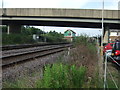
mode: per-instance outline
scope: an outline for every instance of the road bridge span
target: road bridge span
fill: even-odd
[[[21,27],[21,25],[30,25],[47,26],[60,26],[73,27],[77,27],[94,28],[101,28],[102,16],[102,12],[99,8],[99,10],[95,9],[72,9],[48,8],[2,8],[4,9],[0,9],[0,15],[3,17],[0,17],[0,20],[3,22],[1,23],[9,26],[9,31],[12,32],[19,32]],[[108,29],[120,29],[120,11],[116,10],[104,10],[104,22],[105,30],[108,31],[110,30]]]

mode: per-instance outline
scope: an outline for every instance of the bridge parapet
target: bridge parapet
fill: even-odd
[[[7,16],[43,16],[58,17],[71,17],[86,18],[100,18],[102,17],[101,13],[103,12],[99,9],[70,9],[54,8],[2,8],[4,9],[0,9],[0,15],[4,15],[3,14]],[[111,19],[118,19],[119,15],[118,17],[118,10],[105,10],[104,13],[104,18]]]

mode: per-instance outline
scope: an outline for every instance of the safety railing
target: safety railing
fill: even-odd
[[[105,55],[105,56],[104,60],[105,58],[104,63],[104,90],[109,89],[110,88],[108,84],[108,82],[111,81],[115,87],[113,87],[117,90],[120,90],[119,85],[119,81],[117,82],[114,76],[116,76],[112,74],[111,71],[108,66],[108,61],[107,61],[109,57],[110,61],[111,59],[113,63],[114,62],[118,67],[119,68],[120,68],[120,64],[111,56],[109,55]],[[108,75],[109,77],[109,81],[107,79]],[[119,73],[118,72],[118,74],[119,74]],[[119,76],[118,77],[119,79]]]

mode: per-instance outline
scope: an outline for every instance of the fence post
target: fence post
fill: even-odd
[[[120,90],[120,78],[118,78],[118,87],[119,89]],[[118,77],[120,76],[120,70],[119,69],[120,67],[118,67]]]
[[[106,73],[107,75],[107,55],[105,55],[105,61],[104,74],[104,90],[106,90],[107,83],[106,79],[107,77]]]

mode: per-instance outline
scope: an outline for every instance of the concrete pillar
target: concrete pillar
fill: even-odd
[[[105,26],[104,29],[104,34],[103,39],[103,43],[109,43],[109,39],[110,33],[109,26]]]
[[[7,32],[8,34],[11,33],[20,33],[21,31],[21,25],[19,24],[10,24],[9,23]]]

